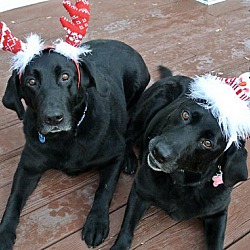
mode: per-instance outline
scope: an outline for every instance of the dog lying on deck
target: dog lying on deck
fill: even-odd
[[[161,78],[143,93],[132,116],[128,130],[127,155],[127,163],[131,169],[136,168],[137,164],[131,145],[136,144],[139,148],[141,166],[134,181],[129,197],[124,219],[120,232],[112,250],[118,250],[129,249],[135,229],[146,210],[152,205],[162,208],[175,220],[183,220],[193,218],[203,218],[208,249],[213,250],[223,249],[223,245],[227,219],[227,211],[230,200],[230,195],[234,184],[247,179],[247,168],[246,164],[247,154],[244,141],[237,147],[233,144],[229,145],[215,117],[201,105],[206,100],[194,100],[189,97],[193,79],[183,76],[175,76],[166,68],[160,66]]]
[[[15,239],[16,231],[21,211],[26,201],[37,185],[43,173],[47,170],[52,168],[60,170],[71,176],[97,167],[100,174],[100,181],[91,210],[86,220],[82,233],[82,237],[88,245],[94,247],[100,244],[107,237],[109,229],[109,207],[121,169],[124,165],[125,143],[125,136],[127,125],[128,110],[132,110],[139,97],[146,87],[150,77],[146,66],[140,55],[133,49],[122,42],[111,40],[96,40],[85,43],[90,47],[93,53],[82,56],[79,65],[79,73],[74,62],[50,48],[43,50],[41,55],[35,57],[25,68],[21,75],[14,70],[9,80],[3,99],[4,106],[15,111],[20,119],[24,119],[24,130],[26,141],[17,170],[14,176],[12,190],[0,226],[0,250],[12,249]],[[27,104],[27,110],[24,109],[21,99]]]

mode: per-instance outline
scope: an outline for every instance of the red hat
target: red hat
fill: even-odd
[[[240,146],[240,139],[247,140],[250,134],[250,91],[249,93],[250,85],[250,72],[246,72],[239,77],[229,78],[223,78],[208,74],[200,77],[196,77],[189,87],[191,93],[189,96],[201,106],[210,111],[217,120],[222,132],[226,138],[228,142],[226,149],[233,143],[238,147]],[[206,100],[206,102],[199,102],[199,99]]]

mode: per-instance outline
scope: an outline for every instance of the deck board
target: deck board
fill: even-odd
[[[194,0],[126,0],[95,1],[91,0],[91,17],[86,41],[99,38],[116,39],[126,42],[140,52],[147,64],[151,74],[151,83],[158,78],[157,65],[165,65],[170,67],[174,74],[183,74],[191,77],[195,75],[212,71],[219,72],[228,77],[237,76],[248,70],[250,63],[250,39],[247,31],[250,27],[250,1],[229,0],[211,6],[207,6]],[[73,178],[53,170],[46,173],[42,178],[37,188],[29,199],[21,215],[21,219],[17,231],[17,240],[14,250],[72,250],[89,249],[81,239],[81,229],[91,206],[98,181],[98,174],[94,172],[89,172]],[[200,220],[190,220],[182,222],[173,221],[164,212],[157,208],[151,207],[137,227],[131,249],[141,250],[184,249],[196,250],[205,249],[203,229]],[[37,33],[49,44],[58,38],[62,38],[66,35],[58,20],[61,15],[67,15],[61,5],[62,0],[51,0],[49,1],[1,13],[1,20],[5,21],[17,37],[23,38],[32,32]],[[11,188],[13,175],[17,166],[24,143],[24,138],[22,130],[22,122],[18,120],[17,115],[0,104],[0,217],[2,216]],[[248,248],[250,236],[250,201],[249,197],[250,179],[234,187],[232,195],[232,201],[229,207],[228,222],[224,249],[235,250],[244,250]],[[134,177],[122,174],[117,187],[110,209],[110,233],[105,242],[96,249],[107,250],[113,244],[119,230],[125,209],[128,195]],[[0,51],[0,72],[1,76],[0,93],[1,99],[10,75],[9,54]],[[250,160],[248,156],[248,169],[250,173]],[[250,151],[250,142],[246,146]]]

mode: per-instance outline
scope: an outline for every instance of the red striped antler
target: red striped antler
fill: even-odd
[[[25,48],[25,44],[20,40],[14,36],[12,35],[10,30],[4,22],[0,22],[0,49],[5,50],[3,51],[8,51],[15,54],[19,52],[19,51],[23,51]]]
[[[30,62],[35,55],[39,55],[41,51],[43,48],[43,43],[39,36],[35,34],[31,35],[26,38],[26,43],[23,42],[17,38],[13,35],[12,35],[10,30],[4,22],[0,22],[0,49],[13,53],[14,55],[12,58],[12,69],[19,70],[19,72],[22,72],[27,64]]]
[[[63,3],[64,8],[67,10],[72,20],[72,21],[67,20],[65,17],[61,17],[60,20],[63,26],[67,33],[66,38],[64,42],[60,39],[53,43],[53,47],[55,52],[59,53],[77,62],[81,56],[91,52],[90,48],[86,45],[80,46],[88,28],[88,23],[90,16],[90,9],[88,0],[76,0],[76,4],[74,5],[68,0],[64,0]],[[12,69],[20,70],[18,71],[22,73],[26,66],[36,55],[40,55],[45,48],[44,43],[40,37],[36,34],[32,34],[26,38],[26,43],[24,43],[11,34],[9,29],[4,22],[0,22],[0,49],[14,53],[12,60]]]
[[[71,17],[73,21],[69,21],[66,17],[61,16],[60,21],[67,33],[65,41],[69,44],[75,47],[78,47],[81,43],[81,42],[85,35],[88,28],[88,23],[90,16],[90,8],[89,1],[87,0],[76,0],[76,4],[74,5],[68,0],[64,0],[63,3],[64,8],[65,8]]]

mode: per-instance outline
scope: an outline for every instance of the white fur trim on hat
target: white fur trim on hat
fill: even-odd
[[[43,50],[47,48],[44,45],[44,43],[38,34],[30,34],[26,39],[26,43],[24,43],[24,47],[22,51],[20,51],[13,56],[12,58],[11,65],[11,69],[17,70],[22,73],[25,69],[25,68],[35,56],[37,56],[41,55]],[[53,43],[54,51],[64,56],[77,62],[79,62],[81,55],[85,55],[92,52],[92,51],[89,46],[84,45],[77,47],[75,47],[67,43],[60,39],[57,40],[57,41]]]
[[[25,68],[36,55],[40,55],[42,50],[43,50],[43,45],[44,43],[40,37],[36,34],[30,34],[26,39],[26,41],[24,49],[15,54],[12,58],[11,65],[11,69],[19,70],[19,72],[23,72]]]
[[[226,138],[230,145],[234,142],[237,147],[241,146],[240,145],[239,138],[246,140],[250,134],[250,111],[247,102],[240,99],[236,94],[232,87],[222,82],[215,76],[207,74],[201,77],[197,76],[194,80],[190,85],[191,94],[188,96],[194,100],[201,99],[206,100],[206,103],[196,102],[201,106],[210,111],[217,120],[223,134]]]
[[[57,41],[53,43],[53,45],[55,48],[55,52],[59,53],[63,55],[68,58],[69,58],[78,62],[80,60],[80,56],[83,55],[85,55],[92,52],[92,51],[89,46],[84,45],[78,46],[80,47],[75,47],[65,42],[61,39],[58,39]]]

